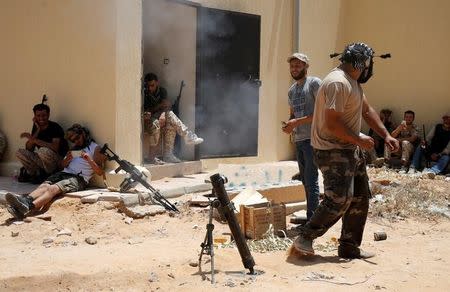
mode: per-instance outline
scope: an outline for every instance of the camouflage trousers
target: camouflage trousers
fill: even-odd
[[[356,150],[344,149],[322,150],[314,149],[314,161],[323,174],[324,190],[325,197],[319,205],[310,219],[304,226],[300,228],[300,232],[304,237],[312,239],[321,236],[340,219],[342,218],[342,226],[341,235],[339,241],[341,246],[359,247],[361,243],[365,224],[368,212],[370,193],[365,162],[361,151],[357,148]]]
[[[34,151],[30,151],[26,149],[19,149],[16,154],[16,156],[19,160],[26,170],[28,174],[33,175],[38,175],[40,169],[43,169],[47,174],[51,174],[58,170],[60,165],[61,157],[57,153],[50,149],[46,147],[41,147]]]
[[[400,149],[395,153],[400,153],[401,151],[401,160],[406,162],[410,162],[409,161],[415,149],[414,145],[411,142],[407,141],[404,141],[400,142]],[[389,147],[385,147],[384,154],[384,158],[386,159],[390,159],[392,154],[392,153]]]
[[[174,147],[175,138],[177,134],[183,137],[187,134],[188,127],[171,111],[168,111],[162,114],[165,115],[165,124],[163,128],[160,125],[159,119],[155,119],[144,125],[144,137],[148,142],[148,147],[154,147],[160,144],[160,139],[163,139],[164,152],[172,152]]]

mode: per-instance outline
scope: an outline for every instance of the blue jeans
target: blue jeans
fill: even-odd
[[[435,165],[430,168],[434,173],[438,174],[443,172],[448,164],[450,160],[450,156],[448,155],[442,155],[439,159]],[[422,158],[425,154],[425,151],[421,146],[417,147],[414,154],[412,163],[415,169],[419,169],[421,166]]]
[[[307,220],[311,217],[316,209],[319,203],[318,171],[317,167],[313,161],[313,149],[310,143],[310,139],[296,142],[296,148],[297,160],[299,168],[301,180],[305,188],[306,193],[307,207]]]

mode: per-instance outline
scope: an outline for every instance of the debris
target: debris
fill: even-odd
[[[46,237],[48,238],[44,238],[42,243],[43,245],[47,245],[53,243],[55,238],[53,237]]]
[[[235,287],[236,285],[231,279],[227,279],[227,280],[224,284],[224,286],[229,287]]]
[[[142,243],[143,241],[143,239],[141,238],[136,237],[128,239],[128,244],[132,245]]]
[[[57,235],[55,236],[59,237],[57,236],[61,236],[65,235],[70,236],[72,235],[72,231],[69,229],[65,228],[61,230],[57,233]]]
[[[136,219],[138,218],[142,218],[146,216],[154,216],[158,214],[162,214],[166,212],[166,211],[164,207],[160,205],[143,205],[145,206],[138,205],[130,206],[126,206],[123,204],[119,204],[119,209],[128,216]]]
[[[189,262],[189,265],[192,267],[198,267],[198,261],[193,261]]]
[[[26,223],[23,221],[13,221],[12,224],[16,225],[20,225]]]
[[[124,220],[125,223],[127,224],[131,224],[133,222],[133,218],[129,217],[126,217]]]
[[[192,229],[198,229],[199,226],[196,224],[194,225],[193,225]]]
[[[19,234],[19,232],[13,231],[11,231],[11,237],[17,237]]]
[[[379,241],[386,240],[387,238],[387,234],[385,232],[379,231],[381,232],[375,232],[374,235],[374,241]]]
[[[97,239],[94,237],[90,236],[86,238],[85,237],[85,242],[91,245],[93,245],[97,244]]]
[[[34,217],[45,221],[51,221],[52,217],[53,216],[45,214],[41,214]]]
[[[168,276],[173,279],[175,279],[175,275],[174,277],[173,273],[168,273]]]
[[[152,283],[154,282],[158,282],[159,281],[159,277],[158,276],[155,272],[151,272],[149,276],[149,277],[148,281]]]

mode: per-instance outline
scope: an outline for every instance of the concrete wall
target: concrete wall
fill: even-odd
[[[143,0],[143,45],[144,73],[152,72],[157,74],[161,85],[167,89],[169,97],[173,102],[179,93],[180,83],[183,79],[185,83],[180,101],[180,117],[185,124],[191,129],[195,129],[195,93],[196,71],[196,36],[197,10],[195,7],[182,4],[173,1],[161,0]],[[183,152],[182,159],[194,159],[194,147],[186,145],[182,143]],[[166,58],[169,64],[163,63]]]
[[[345,0],[346,16],[342,28],[345,32],[341,44],[354,40],[361,40],[371,45],[378,54],[388,52],[392,53],[392,58],[384,60],[376,59],[375,74],[365,87],[366,94],[370,101],[378,110],[384,107],[390,107],[394,112],[394,119],[399,123],[403,117],[403,111],[410,109],[416,112],[416,124],[424,123],[428,130],[434,122],[441,122],[442,112],[450,110],[450,59],[448,55],[450,51],[450,41],[449,37],[450,21],[448,14],[450,10],[450,1],[440,0],[418,1],[420,0],[377,1],[375,6],[373,1]]]
[[[58,122],[65,128],[76,122],[82,123],[90,128],[95,139],[100,143],[108,142],[130,160],[140,162],[140,143],[132,143],[139,140],[140,129],[127,130],[141,125],[136,118],[140,112],[140,90],[135,90],[136,85],[135,78],[140,76],[141,60],[141,1],[105,0],[46,0],[40,1],[18,0],[1,0],[0,5],[0,34],[2,38],[0,49],[0,63],[2,67],[0,74],[0,127],[7,135],[9,144],[4,163],[0,164],[0,171],[4,175],[8,175],[13,167],[17,167],[17,161],[13,153],[26,142],[19,138],[20,133],[31,130],[32,109],[33,105],[40,102],[42,94],[48,94],[51,111],[51,119]]]
[[[294,157],[293,149],[288,136],[281,132],[281,121],[287,119],[289,115],[289,108],[287,102],[287,91],[291,83],[291,79],[286,59],[292,52],[293,30],[293,0],[281,0],[277,1],[265,0],[198,0],[192,1],[207,7],[261,15],[261,32],[260,77],[262,84],[260,89],[259,110],[258,157],[215,159],[202,160],[205,168],[214,168],[219,163],[254,163],[266,161],[274,161],[290,159]]]
[[[347,43],[358,41],[366,42],[379,54],[390,52],[393,58],[384,60],[375,59],[375,76],[363,87],[370,102],[377,110],[387,107],[393,109],[395,122],[401,122],[404,110],[413,109],[416,113],[416,124],[425,123],[427,130],[436,122],[440,122],[442,113],[450,108],[450,59],[447,54],[450,50],[450,40],[448,36],[450,25],[450,18],[446,15],[450,8],[450,2],[443,0],[432,0],[428,1],[410,0],[389,1],[349,0],[330,1],[324,0],[300,0],[300,48],[312,57],[310,73],[323,78],[337,62],[329,59],[328,55],[333,52],[341,52]]]

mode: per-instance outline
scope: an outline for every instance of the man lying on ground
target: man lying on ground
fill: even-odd
[[[17,219],[22,219],[28,215],[32,210],[39,210],[51,201],[55,197],[62,194],[84,190],[88,184],[94,173],[101,176],[103,172],[102,166],[107,157],[100,153],[100,148],[90,136],[89,130],[76,123],[66,131],[66,136],[69,141],[74,144],[71,150],[81,150],[81,154],[75,156],[70,150],[62,161],[63,170],[48,177],[38,188],[28,195],[24,196],[8,193],[4,196],[8,205],[7,210]]]

